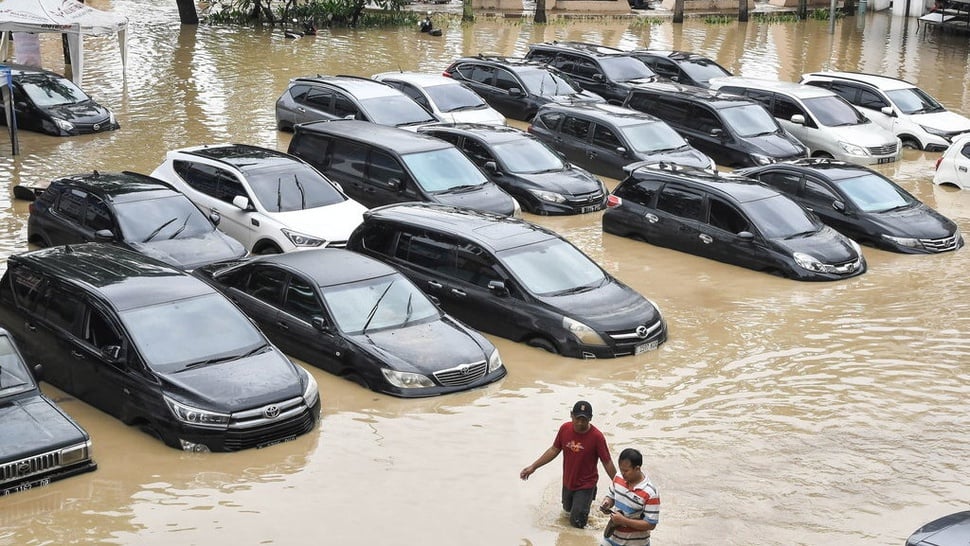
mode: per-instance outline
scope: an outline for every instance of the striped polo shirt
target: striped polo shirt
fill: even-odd
[[[614,500],[614,509],[619,510],[627,517],[634,519],[642,519],[655,525],[659,523],[660,507],[660,499],[658,491],[644,473],[644,479],[631,487],[618,472],[610,488],[610,495]],[[631,528],[622,526],[616,528],[612,536],[607,540],[615,546],[646,546],[650,544],[650,531],[637,531]]]

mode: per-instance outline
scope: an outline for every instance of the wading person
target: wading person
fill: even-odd
[[[637,449],[627,448],[621,452],[618,459],[619,473],[615,477],[607,495],[600,506],[601,511],[611,514],[601,545],[606,546],[649,546],[651,531],[659,524],[660,500],[658,491],[641,469],[642,463],[642,455]]]
[[[597,461],[601,462],[605,472],[612,478],[616,473],[616,468],[612,462],[606,440],[602,433],[590,423],[592,412],[590,404],[585,401],[580,401],[575,404],[571,413],[571,421],[563,424],[560,428],[552,445],[535,461],[520,472],[520,478],[525,481],[540,467],[552,461],[562,452],[563,462],[562,507],[568,512],[571,525],[578,528],[584,528],[587,522],[590,507],[596,496],[596,487],[598,479]]]

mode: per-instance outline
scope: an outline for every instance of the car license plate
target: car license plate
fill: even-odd
[[[260,449],[268,447],[289,441],[296,439],[296,435],[291,435],[285,437],[273,440],[257,445],[256,448]]]
[[[599,210],[599,205],[589,205],[580,208],[580,214],[584,214],[592,212]]]
[[[658,341],[655,340],[650,342],[645,343],[635,346],[634,350],[634,354],[638,355],[648,351],[655,350],[658,346]]]
[[[0,497],[9,495],[18,492],[26,491],[32,489],[46,486],[50,484],[50,479],[45,477],[26,482],[14,487],[11,487],[6,489],[0,490]]]
[[[890,157],[885,157],[877,159],[877,164],[882,164],[891,163],[896,161],[896,157],[894,156],[888,156]]]

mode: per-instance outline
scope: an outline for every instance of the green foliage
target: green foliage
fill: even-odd
[[[410,25],[417,25],[419,18],[417,13],[400,9],[406,4],[408,0],[373,0],[369,3],[377,6],[379,10],[365,9],[368,5],[368,0],[309,0],[302,2],[295,0],[214,0],[203,16],[203,20],[208,23],[241,25],[264,24],[286,26],[294,20],[312,22],[319,27],[323,26],[380,27]]]
[[[760,23],[767,24],[797,22],[799,19],[795,13],[785,12],[787,13],[755,13],[753,17],[754,20]]]
[[[732,22],[736,21],[736,19],[728,16],[722,15],[709,15],[704,17],[703,21],[706,24],[714,25],[715,24],[728,24]]]
[[[830,10],[827,8],[817,8],[808,13],[808,19],[828,21],[829,19]],[[836,10],[836,19],[841,19],[844,17],[844,13],[840,10]]]
[[[643,27],[656,26],[664,24],[668,20],[663,18],[657,17],[638,17],[632,22],[631,27],[637,28],[638,27]]]

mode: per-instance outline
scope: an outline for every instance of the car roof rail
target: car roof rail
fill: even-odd
[[[600,55],[627,55],[629,52],[625,50],[605,45],[578,41],[563,41],[553,40],[551,44]]]

